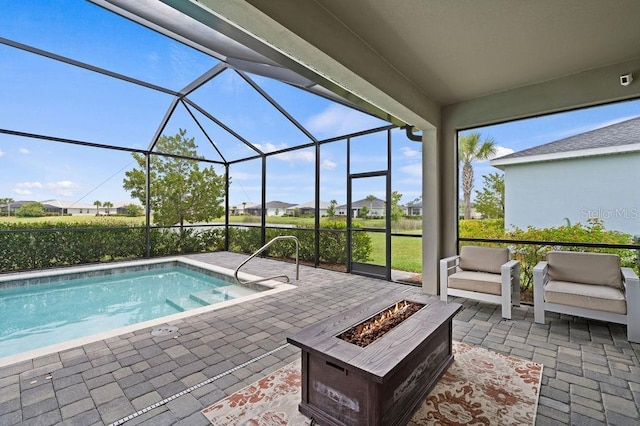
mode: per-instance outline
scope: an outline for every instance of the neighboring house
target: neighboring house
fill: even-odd
[[[63,215],[72,215],[76,216],[83,215],[96,215],[97,212],[101,215],[112,214],[127,214],[125,206],[131,204],[136,204],[132,202],[126,202],[115,204],[110,208],[100,207],[98,210],[95,205],[85,203],[51,199],[52,200],[37,201],[43,205],[45,213]],[[26,203],[34,202],[36,201],[17,201],[7,205],[0,205],[0,211],[6,216],[8,206],[11,210],[11,215],[14,215],[16,210]]]
[[[418,200],[420,201],[412,201],[406,204],[403,209],[404,210],[404,214],[408,216],[422,216],[423,212],[422,200]]]
[[[352,202],[352,208],[351,212],[353,218],[360,217],[360,212],[361,208],[366,206],[368,210],[368,217],[381,216],[385,216],[386,208],[386,203],[380,199],[376,198],[371,201],[364,199]],[[347,205],[346,204],[337,206],[335,210],[337,215],[347,215]]]
[[[262,214],[263,209],[266,208],[266,216],[281,216],[287,213],[286,212],[287,208],[294,206],[295,204],[278,201],[272,201],[266,203],[264,208],[262,205],[257,205],[250,207],[246,207],[247,214],[252,215],[256,215],[258,216]]]
[[[602,220],[606,229],[640,235],[640,192],[637,185],[640,180],[640,117],[511,154],[491,161],[492,165],[504,171],[505,181],[505,227],[550,227],[579,222],[585,224],[589,218],[597,218]]]
[[[12,216],[14,215],[16,210],[20,208],[23,204],[30,203],[36,201],[28,200],[23,200],[19,201],[15,201],[11,203],[5,204],[0,205],[0,211],[3,217],[4,216]]]
[[[315,201],[311,201],[306,203],[296,205],[286,208],[286,215],[293,215],[297,208],[301,215],[308,215],[315,216]],[[319,214],[320,217],[325,216],[330,203],[320,201]]]
[[[45,213],[53,213],[63,215],[91,215],[96,213],[96,207],[90,204],[86,203],[75,202],[52,199],[39,202],[44,206]],[[113,214],[115,211],[113,207],[109,209]]]
[[[258,206],[258,204],[254,203],[246,203],[242,204],[237,204],[230,207],[230,215],[241,215],[250,214],[248,210],[250,209]]]

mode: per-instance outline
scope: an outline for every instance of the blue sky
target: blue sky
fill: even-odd
[[[0,83],[3,87],[0,105],[0,128],[119,146],[146,148],[172,100],[171,96],[5,46],[0,44]],[[168,88],[178,90],[216,64],[216,60],[89,3],[77,0],[0,0],[0,36]],[[96,200],[118,203],[128,201],[130,197],[122,188],[123,173],[135,166],[130,153],[84,147],[0,134],[0,196],[23,200],[59,199],[91,204]],[[233,72],[227,71],[189,97],[260,149],[267,152],[307,143],[308,139],[285,119]],[[503,153],[520,150],[640,115],[640,102],[632,102],[477,129],[484,135],[493,137]],[[384,122],[266,78],[251,76],[315,136],[322,139],[384,125]],[[302,204],[313,200],[315,152],[312,148],[270,157],[267,164],[267,199]],[[421,194],[421,145],[407,139],[401,130],[392,133],[392,189],[403,193],[402,204],[411,201]],[[321,201],[346,202],[346,143],[338,142],[322,146],[320,154],[321,172]],[[231,166],[230,205],[260,202],[260,160]],[[357,138],[352,141],[351,172],[364,172],[385,169],[386,133]],[[196,140],[201,154],[211,158],[219,158],[185,110],[179,107],[164,132],[172,136],[182,127]],[[250,149],[204,118],[204,128],[229,160],[239,159],[251,153]],[[357,185],[354,200],[371,194],[382,196],[384,188],[379,179]],[[486,162],[475,164],[477,190],[482,182],[481,175],[497,171]]]
[[[549,115],[496,125],[482,127],[460,133],[464,134],[473,131],[481,133],[483,137],[490,136],[495,140],[498,150],[496,157],[558,140],[640,116],[640,100],[622,102],[568,112]],[[488,161],[474,163],[475,179],[475,189],[481,189],[482,181],[481,176],[490,173],[501,172],[490,165]]]

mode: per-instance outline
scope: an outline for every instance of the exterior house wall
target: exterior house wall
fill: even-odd
[[[283,216],[286,212],[286,208],[284,207],[280,207],[282,208],[267,208],[266,216]]]
[[[590,217],[596,217],[602,220],[606,229],[619,231],[632,234],[640,234],[640,192],[637,188],[637,183],[640,179],[640,152],[613,155],[576,158],[546,162],[508,165],[504,166],[505,174],[505,225],[507,229],[516,226],[524,229],[528,226],[541,227],[552,227],[566,224],[566,217],[572,225],[578,222],[585,224]]]
[[[369,210],[368,217],[377,216],[379,217],[384,216],[386,212],[384,208],[371,208],[367,206]],[[347,213],[347,209],[343,207],[339,208],[336,208],[336,215],[346,216]],[[361,207],[357,208],[352,208],[352,218],[356,218],[359,216]]]

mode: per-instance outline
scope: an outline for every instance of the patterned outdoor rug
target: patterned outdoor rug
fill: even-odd
[[[410,426],[427,425],[533,425],[535,421],[543,365],[511,356],[506,356],[486,349],[453,341],[454,361],[409,422]],[[229,425],[256,426],[309,425],[310,420],[298,412],[298,405],[301,399],[300,361],[298,360],[276,371],[268,376],[203,410],[203,414],[216,426]]]

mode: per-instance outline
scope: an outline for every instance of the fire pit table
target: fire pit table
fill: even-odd
[[[302,400],[299,406],[300,412],[323,425],[405,425],[423,399],[434,386],[453,360],[452,347],[452,318],[461,308],[460,304],[443,302],[436,297],[425,295],[410,295],[396,291],[364,303],[307,328],[288,338],[288,342],[302,349]]]

